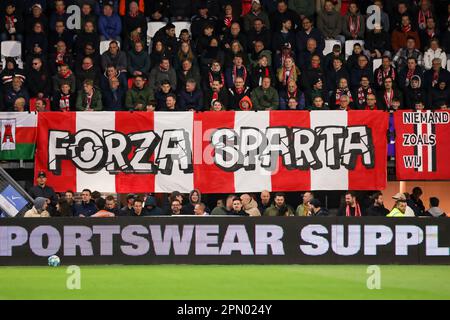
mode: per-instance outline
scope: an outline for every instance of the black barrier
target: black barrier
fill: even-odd
[[[389,218],[301,217],[266,217],[254,218],[232,217],[172,217],[130,218],[103,218],[25,218],[0,220],[0,265],[45,265],[49,256],[56,254],[61,258],[62,264],[259,264],[450,264],[449,250],[450,242],[450,219]]]

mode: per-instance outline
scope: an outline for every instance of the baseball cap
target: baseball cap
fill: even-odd
[[[38,3],[34,3],[36,4],[33,4],[31,8],[37,7],[41,9],[42,11],[42,6]]]
[[[402,201],[406,202],[406,198],[404,194],[402,193],[398,193],[396,194],[392,197],[393,199],[398,201]]]
[[[43,171],[39,171],[37,177],[41,178],[42,177],[46,178],[46,173]]]

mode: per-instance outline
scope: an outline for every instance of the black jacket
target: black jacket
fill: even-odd
[[[328,216],[329,214],[328,210],[325,208],[320,208],[320,210],[311,216]]]
[[[383,206],[381,207],[379,206],[377,206],[371,205],[367,210],[367,216],[386,216],[389,212],[390,211]]]

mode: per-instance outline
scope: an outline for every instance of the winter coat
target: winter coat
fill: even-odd
[[[145,50],[140,51],[142,52],[136,52],[135,50],[131,50],[133,51],[128,52],[128,73],[132,76],[135,71],[139,71],[146,75],[149,73],[150,69],[150,58],[148,54]]]
[[[144,209],[142,209],[146,211],[146,216],[158,216],[165,215],[162,210],[162,209],[157,206],[156,199],[152,196],[147,196],[146,201],[145,199]]]
[[[357,24],[359,20],[360,29],[359,27],[359,31],[357,34],[357,39],[364,39],[365,30],[365,26],[366,22],[364,17],[359,13],[358,13],[354,16],[349,13],[347,13],[343,18],[342,29],[342,33],[346,38],[347,39],[353,40],[352,34],[350,31],[350,24],[349,22],[350,16],[356,25]]]
[[[254,110],[259,110],[263,111],[267,109],[276,110],[279,108],[279,96],[277,90],[272,87],[270,87],[266,90],[261,87],[257,87],[252,91],[251,96],[251,102],[252,100]]]
[[[114,56],[111,54],[109,50],[106,50],[101,56],[101,65],[103,70],[106,70],[107,66],[111,65],[115,66],[117,70],[122,71],[126,71],[127,69],[127,56],[124,51],[119,50],[117,54]],[[128,52],[129,56],[132,52]]]
[[[266,211],[262,214],[265,216],[279,216],[284,215],[285,212],[287,212],[287,215],[290,216],[294,216],[294,211],[290,206],[286,206],[286,205],[281,208],[279,208],[274,205],[272,205],[272,206],[265,210]]]
[[[409,37],[413,37],[415,40],[416,45],[416,49],[420,49],[420,38],[416,30],[411,29],[409,32],[405,32],[400,29],[396,29],[392,34],[392,37],[391,42],[394,52],[396,52],[400,49],[406,47],[407,39]]]
[[[38,71],[32,68],[30,70],[27,75],[27,80],[28,78],[27,84],[28,90],[31,97],[36,97],[38,93],[42,93],[46,96],[50,95],[51,87],[51,79],[47,71],[43,67]]]
[[[94,201],[91,200],[89,203],[81,202],[77,204],[75,204],[74,209],[74,216],[80,216],[81,214],[85,216],[86,217],[90,216],[94,214],[98,211],[95,205]]]
[[[433,59],[437,58],[441,59],[441,65],[443,69],[445,69],[447,64],[447,56],[445,52],[440,48],[439,48],[435,51],[434,51],[430,48],[425,52],[424,57],[424,62],[425,70],[430,70],[432,67],[432,63]]]
[[[48,211],[46,210],[41,211],[43,212],[38,212],[38,211],[33,205],[32,209],[29,210],[25,212],[24,217],[27,218],[37,218],[41,217],[46,218],[50,217],[50,215]]]
[[[261,214],[258,208],[258,205],[256,201],[252,198],[251,198],[250,202],[246,205],[243,206],[244,211],[250,216],[261,216]]]
[[[334,10],[330,12],[321,11],[318,15],[317,20],[317,27],[322,33],[325,38],[330,38],[335,39],[337,35],[341,34],[342,28],[342,19],[339,13]]]
[[[170,83],[173,90],[176,90],[177,86],[177,79],[175,69],[171,68],[167,71],[165,71],[161,70],[159,66],[157,66],[152,69],[150,73],[148,86],[153,90],[157,90],[160,86],[162,81],[167,79]]]
[[[139,89],[134,86],[129,90],[127,91],[126,96],[125,105],[128,110],[134,110],[136,105],[141,103],[144,107],[154,100],[154,94],[153,90],[149,87],[145,86],[141,89]]]
[[[90,108],[91,109],[95,111],[101,111],[103,110],[102,97],[100,90],[94,89],[94,91]],[[78,93],[77,97],[76,108],[77,111],[85,111],[87,106],[87,98],[86,94],[84,90],[80,90]]]
[[[182,110],[188,110],[193,109],[196,111],[202,111],[203,107],[203,95],[200,89],[196,88],[196,90],[190,93],[185,90],[182,90],[179,95],[178,105],[181,111]]]
[[[111,89],[103,90],[102,91],[103,110],[106,111],[118,111],[125,110],[124,103],[125,99],[126,91],[124,88],[119,86],[119,88],[114,93]]]
[[[316,40],[317,44],[317,51],[322,53],[325,47],[325,41],[324,36],[321,31],[317,28],[312,28],[311,32],[308,34],[303,30],[299,31],[296,35],[296,46],[297,52],[301,52],[306,50],[307,42],[310,38],[312,38]],[[310,0],[305,0],[308,1]]]
[[[99,18],[98,24],[99,30],[99,34],[103,36],[108,40],[113,39],[120,37],[122,29],[122,25],[120,17],[115,13],[113,13],[112,16],[108,17],[102,14]]]

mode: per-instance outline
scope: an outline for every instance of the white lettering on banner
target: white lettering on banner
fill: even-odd
[[[326,227],[321,225],[308,225],[301,229],[300,236],[302,240],[310,244],[306,245],[300,245],[300,249],[304,254],[312,256],[319,256],[327,253],[329,249],[329,244],[327,238],[320,236],[328,234],[328,231]]]
[[[2,226],[0,229],[0,256],[11,256],[13,255],[12,251],[13,247],[18,247],[22,246],[26,244],[28,240],[28,232],[25,228],[18,226]]]
[[[0,257],[14,257],[28,248],[31,256],[41,257],[56,254],[67,257],[113,256],[119,252],[126,256],[134,257],[147,255],[162,256],[229,256],[233,255],[250,256],[279,256],[286,255],[283,240],[285,233],[284,227],[278,225],[258,224],[251,226],[240,224],[221,225],[215,224],[139,225],[121,226],[117,224],[110,225],[74,226],[64,226],[59,229],[55,226],[49,225],[37,226],[28,230],[19,226],[0,226]],[[414,225],[398,225],[390,227],[385,225],[334,224],[326,226],[321,224],[307,224],[299,230],[299,246],[293,244],[299,253],[308,256],[319,256],[330,254],[343,257],[356,255],[371,256],[387,254],[395,256],[412,256],[449,257],[450,249],[438,240],[439,231],[438,226],[432,225],[421,227]],[[249,232],[250,227],[254,233]],[[446,241],[445,237],[440,241]]]
[[[261,166],[270,171],[275,171],[278,157],[280,155],[285,166],[291,169],[307,170],[311,169],[316,170],[326,166],[337,171],[342,166],[350,170],[355,169],[358,157],[362,155],[362,164],[367,168],[373,168],[375,164],[374,148],[371,129],[365,126],[333,127],[318,127],[314,130],[307,128],[293,128],[267,127],[265,134],[256,128],[242,127],[239,134],[233,129],[218,129],[212,134],[211,142],[215,150],[214,158],[216,165],[225,171],[234,172],[242,168],[248,171],[254,171],[257,159],[261,160]],[[319,159],[317,151],[322,140],[326,143],[326,159]]]
[[[389,244],[393,238],[393,233],[390,227],[380,225],[369,225],[364,227],[364,236],[365,234],[364,243],[364,255],[377,255],[377,246]]]
[[[449,119],[449,112],[403,112],[403,124],[448,124],[450,120]]]
[[[44,257],[48,257],[55,254],[59,251],[61,244],[61,238],[59,232],[56,228],[51,226],[46,225],[44,226],[40,226],[36,228],[31,232],[30,237],[30,248],[35,255]],[[46,248],[44,248],[44,239],[46,239],[48,243]]]

